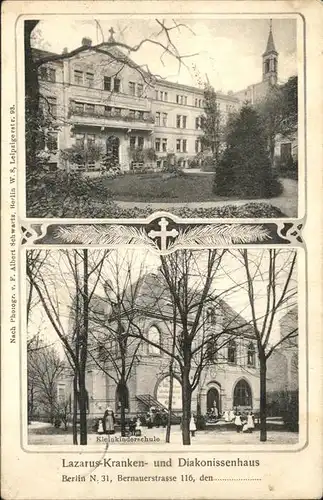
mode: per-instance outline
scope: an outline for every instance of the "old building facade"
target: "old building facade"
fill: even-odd
[[[80,47],[68,55],[64,53],[54,61],[44,62],[39,69],[40,90],[44,108],[48,109],[52,118],[58,126],[58,131],[50,134],[51,139],[44,147],[50,155],[50,167],[92,171],[100,169],[100,161],[95,152],[100,150],[102,154],[113,153],[122,171],[129,171],[139,162],[135,152],[142,151],[141,157],[145,163],[157,169],[161,167],[167,155],[174,155],[176,163],[183,167],[188,167],[191,161],[201,150],[201,116],[203,112],[203,89],[159,79],[147,74],[119,49],[111,44],[115,42],[113,28],[111,34],[108,43],[93,47],[90,39],[84,38]],[[266,51],[262,56],[263,80],[237,93],[217,93],[218,106],[224,122],[230,113],[239,109],[243,102],[247,101],[253,104],[264,98],[270,86],[277,83],[278,67],[278,55],[274,43],[272,31],[270,28]],[[71,164],[60,152],[78,144],[90,153],[81,160]],[[281,146],[290,140],[277,142],[276,155],[281,155],[281,148],[286,152],[296,151],[291,145]],[[34,49],[34,58],[45,60],[54,54]]]
[[[112,407],[118,416],[120,409],[120,401],[123,396],[126,403],[126,413],[131,416],[146,413],[150,407],[167,408],[169,395],[171,350],[174,336],[178,347],[181,333],[181,321],[174,319],[172,307],[164,291],[160,299],[161,277],[157,274],[148,274],[143,277],[136,305],[131,307],[135,312],[121,313],[117,323],[111,312],[111,302],[105,297],[96,297],[92,309],[92,319],[90,329],[90,353],[86,384],[89,397],[89,417],[94,418],[99,417],[107,406]],[[201,377],[192,395],[192,410],[197,413],[198,405],[202,414],[206,415],[215,405],[220,412],[234,408],[255,410],[259,408],[259,367],[256,342],[252,330],[244,318],[222,300],[214,298],[203,309],[198,334],[194,337],[192,350],[200,346],[201,348],[192,360],[192,377],[202,356],[203,358]],[[172,410],[174,414],[181,415],[182,409],[182,391],[179,365],[174,360],[173,369],[173,393]],[[62,393],[71,390],[71,380],[60,380],[60,389]],[[126,387],[122,389],[121,382],[122,367],[124,368]],[[140,339],[131,336],[131,332],[140,332]],[[194,323],[194,313],[189,320],[189,328]],[[158,295],[158,306],[154,301]]]

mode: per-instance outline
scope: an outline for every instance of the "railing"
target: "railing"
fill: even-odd
[[[145,116],[139,116],[135,114],[129,114],[131,113],[124,114],[120,114],[112,112],[105,112],[101,113],[97,111],[83,110],[79,110],[74,108],[70,108],[68,113],[68,117],[75,116],[80,116],[87,117],[113,119],[113,120],[130,122],[137,121],[145,123],[154,123],[154,118],[151,113],[145,112]]]

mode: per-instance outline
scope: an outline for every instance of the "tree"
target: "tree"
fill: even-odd
[[[90,259],[87,249],[69,251],[61,250],[57,252],[49,252],[40,272],[35,276],[30,270],[27,258],[27,275],[38,295],[43,309],[51,325],[61,342],[73,374],[73,444],[77,444],[77,406],[79,407],[80,425],[80,445],[87,445],[87,422],[86,418],[88,401],[86,386],[86,374],[88,357],[89,313],[93,296],[97,286],[108,251],[100,251],[91,253]],[[64,316],[69,320],[67,326],[63,320]]]
[[[136,264],[135,259],[127,254],[123,257],[114,254],[106,264],[100,280],[104,287],[105,297],[101,299],[101,308],[96,303],[90,312],[91,330],[91,336],[89,354],[94,363],[116,384],[116,389],[120,414],[121,435],[125,437],[126,425],[126,410],[128,406],[128,383],[135,367],[139,362],[138,350],[140,349],[141,342],[131,337],[130,333],[136,321],[136,303],[140,286],[140,280],[142,273],[142,265],[138,271],[138,277],[135,281],[133,269]]]
[[[247,295],[250,307],[253,328],[257,343],[257,349],[260,367],[260,441],[266,441],[267,437],[266,419],[267,415],[266,390],[267,361],[278,347],[289,339],[295,338],[298,334],[298,325],[290,324],[286,331],[281,334],[279,339],[273,341],[272,337],[274,321],[281,313],[296,305],[297,289],[295,282],[297,255],[295,250],[270,249],[255,253],[250,250],[244,249],[239,252],[243,264],[247,282]],[[266,305],[262,314],[257,311],[256,301],[257,295],[257,285],[260,281],[262,294],[265,290],[264,298]]]
[[[281,190],[281,185],[275,177],[271,168],[270,161],[267,149],[266,137],[262,128],[259,117],[255,109],[248,105],[244,105],[241,109],[240,114],[232,118],[228,126],[228,134],[226,140],[226,147],[216,171],[214,183],[214,192],[219,195],[226,196],[237,196],[240,198],[268,198],[280,194]]]
[[[172,373],[181,382],[182,392],[182,441],[184,445],[190,445],[190,438],[189,425],[191,414],[192,393],[198,386],[203,371],[214,359],[216,355],[230,340],[244,334],[247,323],[238,315],[231,310],[229,314],[221,314],[222,318],[221,327],[215,329],[207,310],[209,306],[215,311],[222,312],[224,305],[221,297],[230,294],[231,290],[226,290],[217,294],[214,289],[215,279],[221,268],[221,264],[226,251],[222,250],[194,251],[183,250],[180,254],[172,254],[168,256],[161,256],[161,265],[158,275],[143,282],[137,307],[141,315],[162,314],[163,320],[170,323],[168,330],[169,334],[163,341],[151,338],[145,328],[140,328],[138,324],[133,324],[132,336],[139,339],[158,350],[171,360],[173,358]],[[174,328],[174,316],[176,312],[176,328]]]
[[[45,413],[51,423],[54,423],[54,419],[57,405],[57,382],[65,367],[64,363],[58,354],[55,348],[50,346],[46,346],[44,341],[38,340],[38,347],[27,351],[27,366],[28,388],[28,416],[30,421],[34,413],[35,407],[43,413]]]
[[[221,148],[223,141],[223,118],[220,110],[216,92],[210,84],[206,84],[204,91],[204,115],[201,116],[201,128],[205,134],[201,138],[201,143],[204,148],[211,150],[215,166],[219,164]]]
[[[262,121],[268,144],[271,166],[274,167],[275,153],[275,144],[277,135],[291,140],[295,138],[298,126],[298,80],[297,76],[292,76],[284,85],[278,86],[271,86],[266,97],[258,106],[258,110]]]

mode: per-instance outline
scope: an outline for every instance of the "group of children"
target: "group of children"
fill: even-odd
[[[234,423],[236,427],[236,431],[239,433],[241,432],[252,433],[254,428],[255,428],[254,420],[254,416],[252,412],[249,412],[247,416],[246,417],[240,414],[242,413],[238,412],[235,416],[234,421]]]

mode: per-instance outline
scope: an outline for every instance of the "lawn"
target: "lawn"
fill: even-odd
[[[106,178],[101,180],[102,184],[110,193],[112,200],[134,202],[156,202],[160,201],[167,202],[186,202],[219,201],[228,199],[229,198],[216,196],[212,191],[213,183],[213,175],[185,174],[175,177],[169,174],[157,173],[150,173],[148,174],[125,175],[112,179]]]

